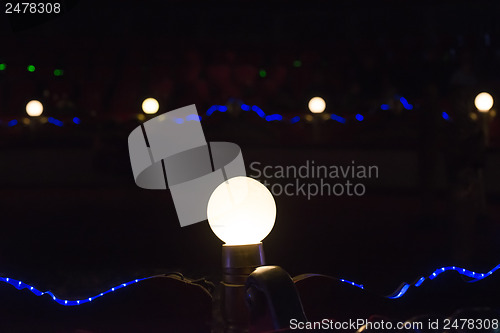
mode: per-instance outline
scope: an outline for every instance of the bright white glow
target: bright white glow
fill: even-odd
[[[153,114],[157,113],[159,108],[159,104],[157,100],[153,98],[148,98],[144,100],[142,104],[142,109],[144,113],[149,114]]]
[[[276,214],[276,207],[274,199],[270,191],[263,184],[252,178],[239,176],[230,179],[224,182],[217,187],[212,194],[209,200],[207,210],[207,215],[210,227],[217,236],[228,245],[234,245],[257,244],[269,234],[274,225]]]
[[[326,107],[326,102],[320,97],[314,97],[309,101],[308,106],[309,110],[313,113],[323,113]]]
[[[493,99],[491,95],[485,92],[482,92],[476,96],[474,103],[477,109],[481,112],[487,112],[492,108],[493,104]]]
[[[32,100],[26,104],[26,111],[28,115],[32,117],[36,117],[41,115],[43,111],[43,107],[42,103],[37,100]]]

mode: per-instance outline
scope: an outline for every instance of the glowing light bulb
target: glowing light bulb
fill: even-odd
[[[28,102],[26,106],[26,111],[28,115],[32,117],[36,117],[41,115],[43,111],[43,107],[42,103],[37,100],[33,100],[29,102]]]
[[[257,244],[269,234],[274,225],[276,214],[276,207],[274,199],[271,193],[263,184],[252,178],[239,176],[230,179],[224,182],[217,187],[212,194],[209,200],[207,210],[207,215],[210,227],[217,236],[228,245],[236,245]]]
[[[309,101],[308,106],[309,110],[313,113],[323,113],[326,108],[326,103],[324,99],[320,97],[314,97]]]
[[[489,93],[483,92],[476,96],[474,103],[477,109],[481,112],[487,112],[492,108],[493,104],[493,99],[492,97]]]
[[[148,98],[144,100],[142,104],[142,109],[144,113],[149,114],[154,114],[158,112],[159,108],[159,104],[157,100],[153,98]]]

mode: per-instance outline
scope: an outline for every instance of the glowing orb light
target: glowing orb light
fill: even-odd
[[[144,100],[142,104],[142,109],[144,113],[149,114],[154,114],[158,112],[159,108],[159,104],[157,100],[153,98],[148,98]]]
[[[477,109],[481,112],[487,112],[492,108],[493,104],[493,99],[492,97],[489,93],[483,92],[476,96],[474,103]]]
[[[240,176],[229,179],[217,187],[212,194],[209,200],[207,210],[207,215],[210,227],[217,236],[228,245],[237,245],[256,244],[263,240],[270,232],[273,228],[276,216],[276,207],[274,199],[270,191],[263,184],[252,178]]]
[[[37,100],[32,100],[26,104],[26,111],[29,116],[34,117],[40,116],[43,112],[43,106],[41,102]]]
[[[326,108],[326,103],[324,99],[320,97],[314,97],[309,101],[308,106],[309,110],[313,113],[323,113]]]

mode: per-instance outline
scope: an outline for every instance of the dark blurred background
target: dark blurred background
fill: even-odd
[[[309,272],[329,274],[362,283],[368,288],[383,295],[391,293],[401,282],[427,275],[440,266],[454,265],[485,273],[499,263],[500,215],[500,124],[496,115],[496,102],[488,113],[479,113],[474,105],[475,95],[486,90],[498,101],[500,82],[500,36],[499,5],[497,1],[270,1],[123,1],[116,3],[94,1],[64,2],[62,15],[1,15],[0,66],[0,273],[70,297],[84,296],[134,278],[179,270],[188,276],[219,280],[221,244],[205,222],[180,228],[169,191],[148,191],[135,186],[128,155],[127,134],[150,117],[140,110],[145,97],[155,97],[160,103],[160,113],[195,103],[208,141],[229,141],[241,145],[247,167],[256,160],[264,165],[303,165],[307,160],[326,165],[377,165],[380,177],[366,181],[366,194],[360,197],[338,196],[275,196],[278,210],[276,225],[264,242],[268,263],[281,265],[293,275]],[[44,103],[42,116],[30,119],[25,112],[26,103],[34,98]],[[320,115],[311,115],[307,102],[316,95],[326,100],[326,111]],[[245,107],[258,106],[266,115],[279,114],[282,120],[265,119]]]

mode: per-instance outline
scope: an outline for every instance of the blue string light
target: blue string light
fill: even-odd
[[[387,298],[391,299],[395,299],[399,298],[404,295],[409,288],[410,286],[410,285],[406,283],[401,286],[401,287],[397,289],[395,293],[390,296],[387,296]]]
[[[197,121],[201,121],[201,116],[199,116],[195,114],[191,114],[191,115],[186,116],[186,121],[190,121],[192,120]]]
[[[408,110],[412,110],[413,108],[414,107],[410,104],[408,102],[404,97],[400,97],[399,99],[401,103],[402,103],[404,108]]]
[[[338,279],[327,275],[321,274],[314,274],[308,273],[310,274],[306,274],[298,275],[300,276],[294,278],[294,280],[302,280],[303,278],[316,277],[321,277],[326,278],[348,284],[355,287],[362,289],[364,289],[364,286],[348,280],[342,279]]]
[[[432,280],[444,272],[454,270],[452,271],[456,271],[462,275],[466,276],[474,279],[468,282],[475,282],[483,279],[491,275],[500,268],[500,264],[488,272],[486,273],[478,273],[468,270],[454,266],[444,267],[438,269],[432,273],[429,277],[430,280]]]
[[[80,305],[91,302],[94,300],[107,294],[113,292],[131,285],[147,279],[153,278],[155,276],[144,278],[136,279],[126,283],[121,284],[97,295],[88,298],[77,300],[67,300],[59,298],[50,291],[45,291],[43,292],[21,281],[10,278],[6,278],[0,277],[0,282],[4,282],[9,284],[13,286],[18,290],[27,289],[31,292],[37,296],[49,295],[52,299],[52,300],[61,305],[68,306],[73,306]]]
[[[441,274],[447,271],[455,271],[462,275],[473,279],[467,282],[471,283],[476,282],[485,278],[492,275],[496,271],[500,268],[500,264],[499,264],[487,273],[477,273],[466,269],[453,266],[443,267],[436,270],[431,274],[429,275],[428,279],[432,280]],[[398,298],[404,295],[410,286],[409,284],[408,287],[401,289],[387,298]],[[426,279],[425,277],[421,277],[413,286],[417,287],[421,286]]]
[[[48,122],[60,127],[62,127],[63,126],[63,122],[59,120],[52,117],[49,117],[48,120]]]
[[[207,109],[206,115],[209,116],[213,114],[214,112],[218,110],[218,106],[216,105],[211,106],[208,110]]]
[[[257,106],[255,105],[254,104],[251,108],[251,110],[255,112],[262,118],[266,117],[265,116],[265,115],[264,111]]]
[[[241,102],[240,107],[243,111],[252,111],[256,113],[259,117],[263,118],[267,121],[273,121],[277,120],[280,121],[285,120],[283,116],[279,114],[266,115],[266,113],[259,107],[255,105],[250,106]],[[210,116],[216,111],[225,112],[228,110],[227,106],[219,105],[212,105],[207,111],[205,115]],[[297,116],[292,118],[291,123],[295,123],[299,121],[301,117]],[[198,118],[201,120],[201,117]]]
[[[268,121],[278,120],[280,121],[284,118],[281,115],[277,114],[272,114],[274,115],[269,115],[265,117],[265,120]]]
[[[407,110],[411,110],[413,109],[413,105],[412,105],[408,102],[406,98],[403,97],[398,95],[394,95],[394,99],[398,100],[402,103],[403,107]],[[388,104],[381,104],[380,109],[383,110],[388,110],[390,109],[390,105]]]
[[[347,123],[346,122],[346,119],[340,116],[333,114],[332,113],[330,117],[333,121],[334,120],[343,124]]]
[[[251,111],[255,112],[258,116],[268,121],[276,121],[274,120],[282,121],[286,118],[279,114],[266,115],[264,111],[259,107],[255,105],[250,106],[241,102],[240,107],[243,111]],[[215,111],[224,112],[228,111],[228,107],[223,105],[213,105],[207,110],[206,115],[211,116]],[[48,122],[57,126],[61,127],[64,125],[63,121],[56,119],[52,117],[48,117]],[[185,121],[201,121],[203,117],[193,114],[189,115],[185,118]],[[346,119],[338,115],[332,114],[330,118],[340,123],[344,124],[346,123]],[[301,118],[300,116],[295,116],[289,120],[291,124],[299,122]],[[14,126],[18,124],[18,120],[12,120],[6,124],[10,127]],[[77,124],[81,124],[81,119],[77,117],[72,118],[73,123]],[[179,124],[184,123],[184,119],[180,118],[175,118],[173,121]],[[364,116],[357,114],[355,118],[359,121],[364,120]]]
[[[184,122],[191,121],[201,121],[202,117],[195,114],[191,114],[183,118],[175,118],[171,119],[174,120],[172,121],[178,124],[183,124]]]
[[[259,107],[255,105],[251,106],[240,102],[240,108],[244,111],[253,111],[262,118],[268,121],[280,120],[279,121],[285,120],[283,116],[279,114],[266,115],[264,111]],[[206,112],[206,116],[211,116],[215,111],[224,112],[228,111],[228,107],[224,105],[212,105]],[[340,123],[344,124],[346,123],[346,119],[340,116],[331,113],[330,118]],[[61,121],[52,117],[48,117],[48,122],[60,127],[61,127],[65,124]],[[406,101],[408,100],[403,97],[397,96],[406,109],[410,110],[414,107]],[[201,121],[202,117],[194,114],[186,117],[185,120],[188,121],[192,120]],[[18,124],[18,120],[11,120],[6,124],[10,127],[14,126]],[[289,120],[293,124],[300,121],[300,116],[295,116]],[[360,114],[356,114],[355,118],[359,121],[364,121],[364,116]],[[80,124],[81,122],[80,118],[75,117],[71,120],[76,124]],[[381,110],[387,110],[390,108],[388,104],[381,104]],[[177,118],[173,121],[180,124],[184,123],[184,119]],[[449,120],[449,116],[444,112],[442,113],[444,119]],[[232,102],[234,99],[230,99]]]
[[[357,287],[361,289],[364,289],[364,286],[360,284],[358,284],[354,282],[343,279],[340,279],[340,281],[351,285]]]
[[[228,110],[227,106],[219,105],[213,105],[207,110],[206,115],[208,116],[212,115],[215,111],[226,112]]]
[[[448,120],[446,121],[450,120],[450,119],[449,115],[445,112],[443,110],[442,115],[443,119]]]
[[[425,277],[421,277],[415,284],[415,287],[419,287],[425,280]]]
[[[21,281],[6,277],[0,277],[0,281],[14,286],[17,290],[27,289],[37,296],[49,295],[53,300],[59,304],[66,306],[72,306],[84,304],[92,301],[100,297],[144,280],[154,278],[159,276],[145,277],[147,278],[136,279],[126,283],[123,283],[97,295],[87,298],[79,300],[67,300],[59,298],[49,291],[43,292]],[[469,283],[476,282],[492,275],[496,271],[500,269],[500,264],[499,264],[487,273],[478,273],[454,266],[443,267],[436,270],[428,277],[431,281],[441,274],[447,271],[454,271],[473,279],[469,281]],[[401,298],[409,289],[412,285],[407,283],[404,283],[392,294],[386,298],[393,299]],[[339,281],[364,290],[364,285],[349,281],[341,278]],[[424,277],[421,277],[413,286],[419,287],[428,279]],[[325,276],[320,274],[307,274],[307,276]]]

